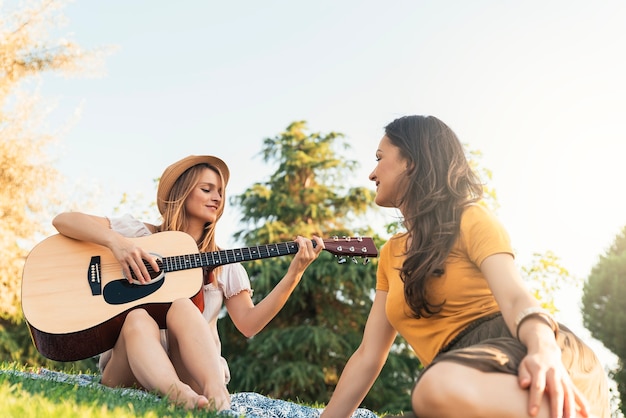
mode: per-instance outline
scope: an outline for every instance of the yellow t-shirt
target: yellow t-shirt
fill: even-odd
[[[486,280],[480,270],[481,263],[489,256],[498,253],[508,253],[513,255],[508,234],[498,220],[485,207],[475,204],[465,208],[461,218],[460,235],[445,263],[443,276],[432,279],[430,292],[432,303],[440,303],[445,300],[441,312],[428,318],[415,319],[411,315],[411,311],[405,300],[403,285],[399,272],[405,257],[407,235],[399,234],[393,237],[381,248],[377,274],[377,282],[376,289],[388,292],[386,304],[386,313],[389,321],[411,346],[423,365],[427,366],[441,349],[474,320],[500,311]]]

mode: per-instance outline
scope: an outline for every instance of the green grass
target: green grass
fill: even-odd
[[[27,377],[21,372],[33,371],[14,364],[0,363],[0,409],[3,417],[57,417],[61,418],[82,417],[122,418],[141,417],[149,418],[166,417],[219,417],[216,413],[208,411],[188,411],[167,401],[148,394],[141,396],[141,392],[118,389],[110,389],[97,384],[85,385],[42,379],[35,379]]]
[[[189,411],[155,395],[143,391],[121,388],[117,389],[109,388],[95,382],[89,383],[95,375],[89,373],[81,375],[89,378],[80,378],[81,372],[73,371],[60,376],[70,376],[70,380],[62,381],[55,380],[44,372],[44,378],[33,378],[32,375],[38,373],[38,369],[30,369],[15,363],[0,362],[0,414],[1,418],[10,417],[81,418],[85,417],[112,418],[138,418],[182,417],[215,418],[224,416],[211,411],[201,410]],[[323,405],[306,405],[312,407],[323,407]]]

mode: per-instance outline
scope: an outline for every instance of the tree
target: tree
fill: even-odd
[[[531,261],[528,264],[521,266],[522,275],[532,294],[541,302],[543,307],[554,313],[558,310],[555,303],[555,298],[559,291],[568,286],[579,286],[580,281],[572,277],[567,269],[562,265],[559,257],[553,251],[547,251],[543,253],[533,253]]]
[[[463,144],[469,164],[473,171],[477,173],[483,182],[483,193],[484,191],[482,202],[495,213],[499,207],[499,204],[497,198],[497,193],[495,189],[490,183],[493,177],[492,171],[483,165],[481,162],[483,155],[481,151],[470,148],[468,144]]]
[[[259,391],[274,397],[309,402],[327,402],[346,362],[361,341],[364,325],[371,306],[375,282],[376,260],[368,265],[334,262],[332,255],[325,252],[308,270],[281,313],[258,335],[246,341],[235,329],[229,318],[224,316],[219,322],[224,351],[234,372],[229,388],[234,391]],[[315,234],[327,238],[334,236],[374,236],[379,246],[383,242],[368,226],[354,227],[359,224],[366,225],[364,217],[373,207],[374,191],[360,187],[349,187],[345,181],[356,167],[356,161],[338,158],[338,150],[349,149],[341,134],[332,132],[327,134],[308,133],[306,121],[293,122],[281,135],[265,139],[261,154],[265,163],[276,162],[278,166],[267,182],[256,183],[240,195],[232,198],[233,205],[241,208],[241,224],[248,227],[234,234],[248,245],[289,241],[297,234],[307,236]],[[380,377],[364,403],[368,408],[384,411],[408,410],[409,393],[415,379],[417,361],[406,345],[399,339]],[[244,264],[253,283],[255,301],[262,299],[285,273],[290,259],[277,258]]]
[[[613,243],[606,253],[601,256],[593,268],[583,288],[582,304],[583,324],[591,332],[592,336],[600,341],[618,357],[618,368],[611,374],[617,385],[621,403],[620,410],[626,414],[626,371],[623,366],[626,361],[626,338],[624,334],[626,327],[626,312],[623,302],[626,298],[626,285],[624,279],[626,275],[626,226],[616,237]]]
[[[49,34],[49,30],[58,26],[62,17],[60,11],[64,4],[60,1],[46,0],[18,10],[7,10],[0,2],[0,231],[0,252],[3,256],[3,262],[0,266],[0,330],[4,331],[0,343],[0,359],[38,362],[32,344],[23,345],[28,338],[21,316],[19,290],[22,268],[29,248],[38,234],[44,233],[42,225],[48,225],[50,216],[45,208],[54,207],[58,174],[52,166],[48,151],[55,135],[46,131],[44,120],[47,112],[38,96],[38,88],[27,82],[37,81],[43,72],[53,72],[67,75],[83,73],[88,66],[97,62],[99,51],[84,51],[74,43],[62,38],[52,39]]]

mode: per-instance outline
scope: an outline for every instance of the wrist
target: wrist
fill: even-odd
[[[559,327],[557,322],[550,312],[543,308],[534,306],[535,307],[530,307],[523,310],[517,316],[515,321],[516,337],[518,340],[520,337],[520,330],[522,325],[530,319],[536,319],[540,320],[544,323],[550,327],[554,334],[555,339],[558,335]]]

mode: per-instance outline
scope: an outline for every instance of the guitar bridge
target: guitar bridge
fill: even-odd
[[[101,260],[100,256],[92,256],[89,265],[87,275],[87,279],[93,296],[100,295],[102,294],[101,273]]]

